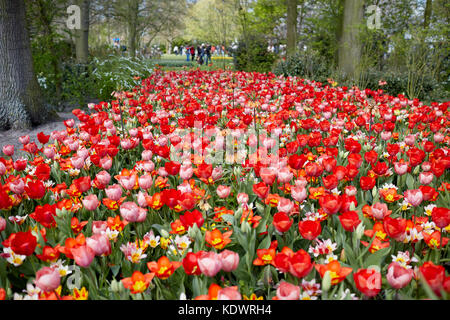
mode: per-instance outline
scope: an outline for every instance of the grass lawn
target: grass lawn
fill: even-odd
[[[208,65],[201,65],[201,67],[198,63],[191,61],[186,61],[186,55],[163,54],[160,59],[154,59],[153,62],[156,65],[161,66],[165,70],[170,70],[168,71],[196,68],[194,69],[200,68],[201,70],[205,70],[230,69],[234,69],[233,62],[233,58],[228,56],[212,56],[212,64]]]

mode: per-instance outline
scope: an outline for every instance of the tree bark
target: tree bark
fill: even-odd
[[[84,64],[88,63],[89,53],[89,27],[90,23],[89,18],[90,4],[90,0],[78,0],[78,4],[80,7],[80,12],[81,28],[78,30],[76,30],[75,47],[76,45],[76,57],[77,63]]]
[[[427,0],[426,3],[426,5],[424,13],[424,21],[423,26],[424,28],[428,28],[429,26],[432,13],[432,0]]]
[[[129,2],[128,11],[129,16],[128,23],[128,47],[129,55],[133,58],[135,58],[136,54],[137,40],[137,34],[139,11],[139,0],[132,0]]]
[[[28,128],[34,125],[42,123],[49,119],[53,115],[46,106],[36,77],[34,72],[31,52],[30,41],[26,25],[25,12],[25,5],[23,0],[0,0],[0,130],[11,129]]]
[[[363,19],[363,1],[359,0],[345,0],[343,16],[341,37],[339,42],[338,57],[339,67],[346,77],[354,77],[361,58],[361,45],[359,37],[359,27]]]
[[[287,41],[286,52],[287,56],[291,56],[295,54],[296,50],[297,42],[297,19],[298,15],[297,4],[297,0],[287,0]]]

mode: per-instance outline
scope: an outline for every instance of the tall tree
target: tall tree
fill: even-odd
[[[347,77],[354,77],[361,58],[361,45],[359,37],[359,28],[363,19],[363,5],[364,1],[358,0],[345,0],[344,5],[341,36],[339,40],[339,44],[338,63],[339,67]]]
[[[287,39],[286,52],[289,57],[295,54],[297,45],[297,24],[298,12],[297,8],[298,0],[287,0]]]
[[[426,4],[424,14],[424,20],[423,24],[424,28],[428,28],[429,26],[432,13],[432,4],[433,6],[432,0],[426,0]]]
[[[78,63],[84,64],[88,62],[89,54],[89,32],[90,0],[78,0],[78,4],[80,7],[80,16],[81,24],[80,29],[76,30],[75,40],[76,54],[76,59]]]
[[[50,118],[52,114],[46,106],[34,71],[30,45],[30,40],[26,24],[25,9],[25,5],[24,0],[0,0],[0,129],[11,129],[26,128],[36,124],[42,123]]]

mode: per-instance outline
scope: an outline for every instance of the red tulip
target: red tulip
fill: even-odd
[[[300,221],[298,225],[299,231],[302,237],[308,240],[313,240],[318,237],[321,233],[322,229],[321,230],[321,225],[319,221],[307,220],[302,220],[304,221]]]
[[[30,217],[37,221],[38,222],[43,226],[46,228],[52,228],[56,226],[56,221],[55,223],[54,217],[56,214],[56,205],[53,205],[45,204],[42,206],[37,205],[34,212],[30,214]]]
[[[311,257],[305,250],[301,249],[294,253],[290,259],[290,265],[289,272],[294,276],[298,278],[302,278],[307,276],[313,268],[313,264],[311,261]]]
[[[372,190],[374,187],[376,183],[376,179],[372,177],[366,176],[364,176],[360,178],[360,185],[361,189],[366,191],[368,190]]]
[[[441,295],[440,291],[443,289],[443,285],[445,278],[445,268],[440,265],[436,265],[431,261],[426,261],[423,265],[419,267],[420,275],[428,284],[434,292],[436,294],[439,296]]]
[[[198,258],[202,252],[203,251],[200,251],[196,253],[190,252],[188,252],[182,261],[182,265],[187,275],[199,275],[202,273],[198,265]]]
[[[339,182],[337,178],[334,174],[329,175],[324,177],[322,177],[323,184],[326,189],[331,190],[337,187]]]
[[[37,245],[37,240],[35,236],[29,231],[26,232],[19,232],[11,234],[8,239],[4,240],[2,244],[6,247],[10,247],[14,253],[22,255],[29,256],[33,254]]]
[[[253,191],[259,198],[263,200],[266,199],[269,194],[269,188],[264,182],[260,182],[260,183],[253,185]]]
[[[407,223],[406,219],[398,218],[392,218],[388,216],[384,218],[383,225],[384,229],[388,236],[398,241],[403,241],[405,235]]]
[[[450,209],[443,207],[434,207],[432,213],[432,220],[436,225],[438,227],[442,229],[447,227],[450,223]]]
[[[324,212],[330,215],[337,213],[340,209],[342,202],[341,198],[339,195],[329,194],[328,195],[324,195],[319,198],[319,203]]]
[[[276,230],[281,233],[287,232],[290,228],[293,222],[293,220],[289,218],[289,216],[284,212],[278,212],[274,215],[273,220],[273,224]]]
[[[42,144],[46,144],[49,140],[50,139],[50,135],[46,135],[42,132],[39,132],[37,135],[37,137],[38,141]]]
[[[381,290],[382,278],[381,273],[373,269],[360,269],[355,273],[353,274],[353,278],[356,286],[358,290],[368,297],[373,297],[377,295]]]
[[[24,186],[25,191],[29,197],[29,198],[34,199],[40,199],[45,196],[46,190],[46,189],[42,181],[38,180],[34,180],[36,181],[29,181],[25,187]]]
[[[199,228],[203,225],[204,221],[203,215],[200,211],[196,210],[194,210],[191,212],[188,211],[183,214],[185,215],[180,215],[180,220],[183,225],[187,228],[192,227],[195,223]]]
[[[353,232],[356,228],[361,222],[359,218],[359,216],[356,211],[349,211],[340,215],[339,218],[341,224],[344,229],[344,230],[348,231]]]

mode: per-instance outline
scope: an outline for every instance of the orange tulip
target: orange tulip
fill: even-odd
[[[212,231],[206,231],[205,238],[206,241],[208,246],[211,246],[218,250],[222,249],[228,244],[231,242],[230,236],[232,235],[232,231],[229,231],[222,234],[219,229],[215,229]]]
[[[329,263],[325,265],[316,264],[315,267],[319,274],[323,277],[327,271],[330,271],[331,283],[333,285],[335,285],[343,281],[353,270],[352,268],[348,267],[341,267],[341,266],[339,262],[340,261],[334,260]]]
[[[182,263],[181,262],[173,261],[171,262],[166,256],[162,256],[157,262],[153,261],[152,262],[148,262],[147,265],[148,269],[153,273],[159,278],[164,280],[171,276],[176,269],[182,265]]]
[[[131,277],[125,278],[121,280],[124,287],[128,289],[130,289],[131,293],[134,294],[140,293],[146,290],[154,276],[154,273],[150,273],[144,274],[139,271],[134,271],[134,272]]]

